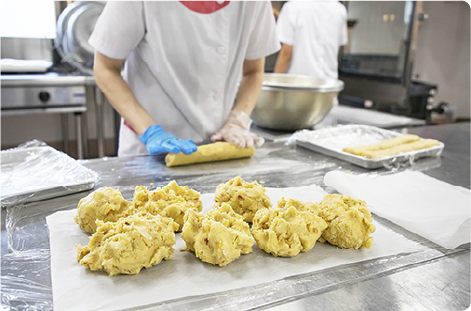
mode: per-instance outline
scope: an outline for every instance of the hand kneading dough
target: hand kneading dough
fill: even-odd
[[[311,209],[311,203],[304,203],[293,199],[286,201],[283,197],[278,203],[278,207],[259,210],[253,219],[252,234],[260,249],[275,256],[293,257],[299,254],[299,252],[305,252],[313,248],[316,242],[321,235],[323,230],[328,226],[323,219],[316,215],[315,211]]]
[[[324,231],[319,241],[323,243],[326,241],[341,248],[351,249],[366,248],[371,248],[373,238],[369,235],[376,231],[371,214],[364,201],[355,199],[347,195],[329,194],[324,197],[320,204],[320,210],[319,215],[327,222],[328,226]]]
[[[165,158],[166,165],[169,167],[174,166],[185,165],[195,163],[209,162],[233,159],[253,156],[255,152],[255,147],[247,148],[239,148],[231,143],[225,142],[217,142],[212,144],[202,145],[198,147],[197,151],[190,155],[187,155],[183,153],[173,154],[175,153],[169,153]]]
[[[121,218],[116,222],[105,222],[98,220],[96,233],[91,236],[88,246],[77,245],[77,261],[84,266],[89,268],[93,271],[100,270],[106,271],[110,277],[117,274],[138,274],[143,267],[148,268],[172,257],[174,252],[173,246],[176,242],[174,232],[177,228],[177,224],[172,219],[148,214],[142,214],[138,213],[130,216]]]
[[[75,222],[84,230],[93,234],[96,230],[96,225],[95,221],[98,220],[115,222],[122,217],[125,217],[133,214],[136,212],[132,203],[125,200],[122,196],[119,190],[105,187],[102,187],[91,193],[79,202],[77,210],[77,214],[74,218]]]
[[[185,186],[179,186],[174,180],[166,186],[162,188],[158,188],[153,191],[148,191],[145,187],[141,186],[136,187],[133,200],[137,210],[155,215],[172,218],[179,226],[177,231],[181,231],[183,224],[183,219],[186,211],[190,209],[199,212],[202,210],[202,203],[200,200],[200,193]]]
[[[186,243],[187,248],[195,253],[195,255],[204,262],[210,263],[215,265],[224,266],[240,257],[241,254],[247,254],[251,252],[254,241],[248,224],[244,222],[242,217],[236,214],[228,204],[223,204],[215,207],[205,214],[197,213],[190,209],[185,215],[185,223],[182,230],[181,237]]]
[[[243,217],[246,222],[251,222],[255,214],[259,209],[268,208],[271,206],[270,199],[265,193],[265,188],[261,186],[258,182],[249,183],[243,180],[239,177],[235,177],[227,183],[221,184],[217,187],[215,194],[215,202],[220,204],[224,202],[229,204],[235,212]]]

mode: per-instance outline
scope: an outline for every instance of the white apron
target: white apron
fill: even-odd
[[[277,21],[277,25],[278,35],[281,42],[293,46],[293,53],[291,62],[287,73],[291,74],[306,75],[319,78],[332,78],[336,79],[338,76],[338,53],[339,47],[348,44],[347,21],[347,12],[345,6],[339,2],[334,0],[325,0],[323,1],[291,1],[284,4]]]
[[[209,142],[210,136],[218,131],[224,124],[233,106],[244,60],[253,60],[275,53],[279,47],[270,1],[212,3],[213,7],[206,11],[207,5],[198,6],[198,2],[186,4],[174,1],[153,1],[135,2],[109,1],[106,5],[89,40],[90,44],[99,52],[111,58],[126,59],[124,77],[140,103],[163,129],[182,139],[194,139],[197,144]],[[118,156],[147,154],[146,149],[132,130],[125,126],[121,126]]]

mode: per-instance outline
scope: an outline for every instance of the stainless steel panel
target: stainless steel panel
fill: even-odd
[[[83,86],[73,86],[69,87],[21,87],[1,88],[1,109],[26,108],[52,107],[57,106],[78,106],[86,104],[85,87]]]

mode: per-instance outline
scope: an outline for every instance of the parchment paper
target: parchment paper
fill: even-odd
[[[407,253],[424,249],[425,248],[388,229],[376,222],[376,231],[372,248],[363,250],[342,250],[328,244],[317,243],[313,249],[292,258],[276,258],[260,249],[254,244],[252,253],[245,255],[224,267],[215,266],[201,261],[188,251],[178,251],[186,245],[178,233],[174,257],[148,269],[143,269],[139,275],[121,275],[110,277],[105,272],[93,272],[76,262],[76,244],[84,245],[88,243],[88,234],[81,230],[73,220],[77,210],[69,210],[55,213],[47,218],[50,234],[52,281],[54,304],[54,311],[69,310],[114,310],[139,306],[195,295],[209,294],[268,282],[299,274],[311,272],[335,266],[403,253]],[[291,188],[266,188],[273,205],[282,197],[314,202],[320,201],[326,193],[319,187],[313,186]],[[214,194],[202,194],[203,212],[207,211],[213,206]]]
[[[331,171],[325,175],[324,180],[325,184],[334,188],[342,194],[347,194],[367,202],[370,211],[430,240],[446,248],[454,248],[470,241],[470,216],[471,200],[470,191],[462,187],[457,187],[428,176],[418,171],[406,171],[389,175],[355,175],[339,171]]]

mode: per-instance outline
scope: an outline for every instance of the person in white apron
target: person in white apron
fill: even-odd
[[[317,78],[338,78],[338,57],[339,47],[348,44],[348,35],[347,12],[345,6],[336,0],[325,1],[291,1],[284,4],[277,19],[277,26],[278,36],[282,44],[282,47],[277,59],[274,70],[275,73],[284,73],[300,75],[305,75]]]
[[[347,11],[344,5],[335,0],[325,0],[323,1],[291,1],[284,4],[277,19],[277,26],[278,36],[282,44],[274,69],[274,73],[283,73],[308,76],[321,79],[338,79],[338,54],[340,46],[348,44],[348,34]],[[332,109],[322,121],[316,124],[316,128],[328,127],[336,124],[336,120],[332,115]],[[334,98],[332,105],[335,109],[338,104],[338,99]]]
[[[196,150],[196,145],[221,140],[228,141],[241,147],[251,146],[262,139],[248,131],[251,121],[250,116],[260,92],[263,77],[265,56],[272,54],[280,49],[270,2],[217,1],[108,1],[89,40],[96,51],[94,69],[97,84],[105,94],[112,105],[122,117],[119,142],[118,156],[185,152],[189,155]]]

